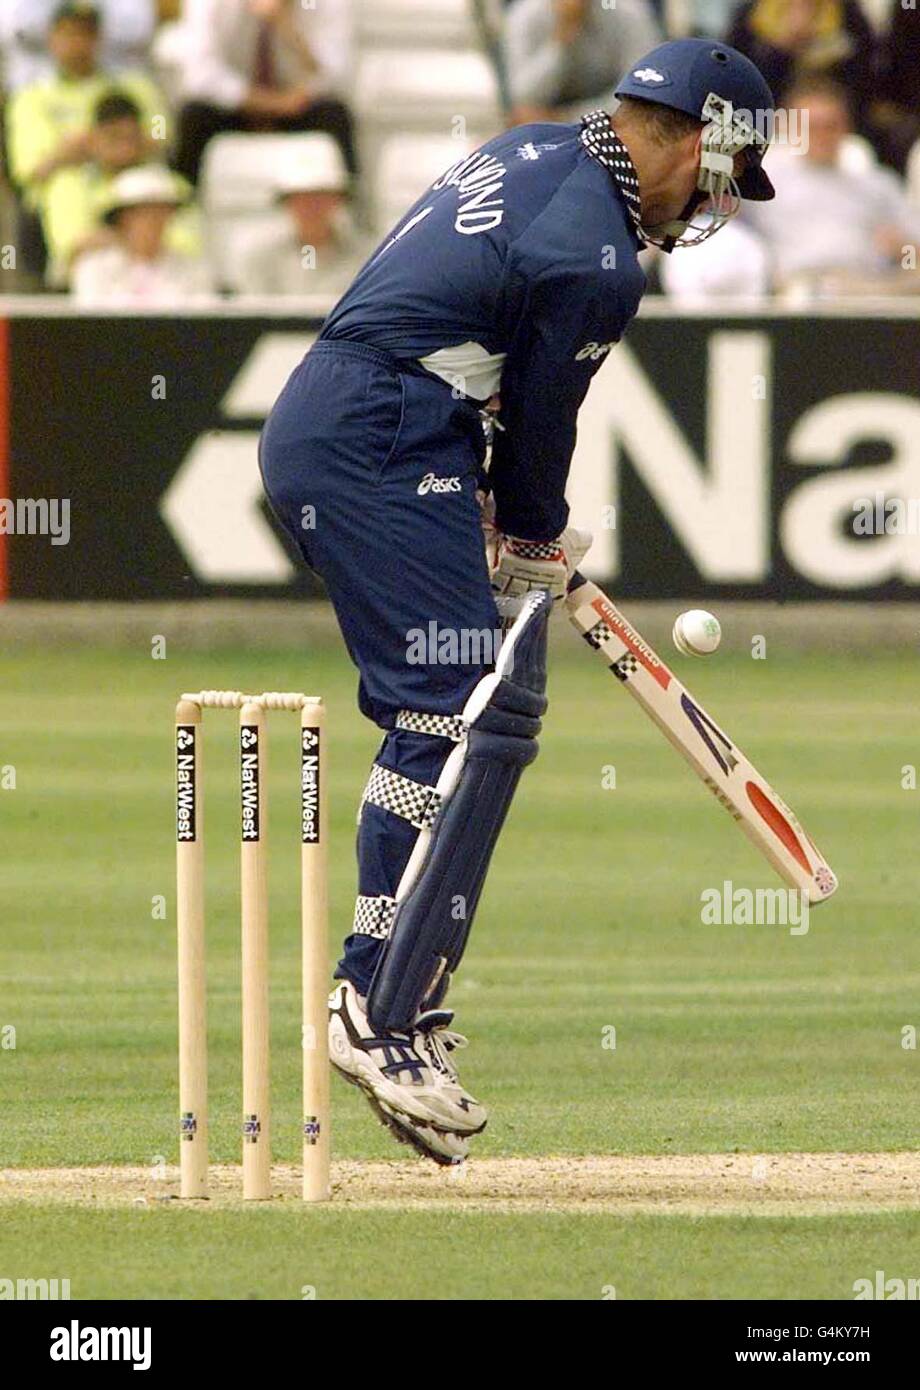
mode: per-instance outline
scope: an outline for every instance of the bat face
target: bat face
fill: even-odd
[[[596,585],[586,581],[570,592],[567,601],[572,622],[620,682],[649,715],[789,886],[804,891],[811,903],[823,902],[837,890],[837,879],[793,813],[750,762],[691,695],[635,629]]]

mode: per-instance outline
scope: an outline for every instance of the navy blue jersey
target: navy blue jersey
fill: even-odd
[[[554,538],[566,525],[565,485],[575,443],[577,414],[594,373],[635,315],[646,281],[636,256],[641,244],[623,197],[610,172],[589,153],[581,140],[581,125],[544,123],[516,128],[497,137],[454,166],[425,193],[363,269],[326,321],[321,337],[363,342],[415,363],[445,349],[476,344],[483,357],[496,357],[501,406],[490,471],[500,528],[511,534],[537,540]]]

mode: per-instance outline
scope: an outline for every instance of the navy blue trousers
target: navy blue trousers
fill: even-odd
[[[354,342],[319,340],[294,371],[265,424],[259,451],[264,485],[274,511],[312,569],[323,579],[359,678],[358,702],[363,713],[387,731],[376,761],[419,783],[433,786],[452,746],[450,740],[392,727],[400,709],[447,715],[459,712],[476,683],[491,666],[488,643],[451,649],[449,640],[431,645],[431,634],[498,633],[500,625],[489,583],[476,492],[485,447],[480,412],[434,377],[401,369],[388,354]],[[358,829],[358,893],[372,897],[394,895],[418,832],[411,824],[385,809],[365,802]],[[366,935],[349,934],[338,970],[365,994],[383,943]]]

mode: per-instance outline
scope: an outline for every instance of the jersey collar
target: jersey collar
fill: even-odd
[[[640,243],[645,244],[642,234],[641,207],[638,175],[627,148],[614,132],[608,113],[600,108],[586,114],[581,121],[581,140],[590,155],[607,169],[623,197]]]

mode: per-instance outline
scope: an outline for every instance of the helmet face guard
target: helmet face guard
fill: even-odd
[[[760,165],[769,143],[750,118],[750,113],[734,109],[729,100],[710,91],[703,107],[704,126],[697,188],[678,218],[642,231],[647,241],[669,252],[676,246],[697,245],[711,237],[740,210],[742,195],[734,170],[737,155],[751,150],[756,168]],[[699,214],[705,219],[699,222],[693,220]]]

